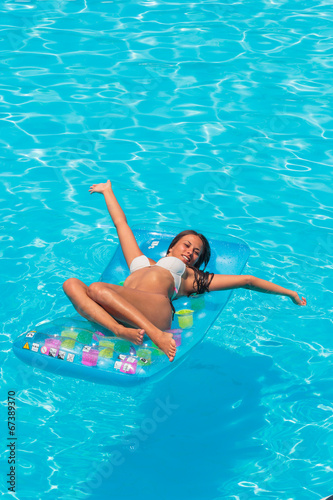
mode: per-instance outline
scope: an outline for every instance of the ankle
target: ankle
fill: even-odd
[[[154,337],[155,338],[159,338],[164,335],[163,331],[157,328],[153,328],[155,329],[148,330],[150,331],[146,333],[150,334],[149,335]]]
[[[113,332],[115,336],[119,337],[120,336],[124,333],[125,327],[121,325],[117,326],[112,328],[112,332]]]

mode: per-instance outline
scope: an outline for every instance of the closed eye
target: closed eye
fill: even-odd
[[[198,255],[200,254],[200,250],[197,248],[196,248],[192,251]],[[190,249],[191,243],[185,242],[184,244],[188,249],[189,247]]]
[[[200,255],[200,250],[196,248],[192,251],[198,256]],[[189,242],[184,242],[184,245],[188,248],[192,247],[191,246],[191,243]]]

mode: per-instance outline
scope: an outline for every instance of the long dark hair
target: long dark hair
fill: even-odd
[[[211,255],[211,250],[210,245],[208,241],[205,236],[193,230],[185,230],[176,235],[170,244],[168,248],[167,253],[168,254],[170,249],[183,237],[189,235],[193,235],[197,236],[202,240],[203,246],[201,254],[196,262],[194,266],[187,266],[194,270],[194,282],[193,284],[196,294],[201,294],[209,290],[209,286],[213,278],[214,273],[209,273],[204,271],[210,259]],[[203,270],[199,269],[202,264],[204,264]]]

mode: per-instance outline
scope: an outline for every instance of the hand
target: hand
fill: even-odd
[[[105,191],[109,190],[111,191],[112,189],[110,180],[109,180],[105,183],[94,184],[89,188],[89,192],[92,194],[95,193],[99,193],[104,194]]]
[[[291,297],[292,301],[297,305],[303,306],[307,305],[307,302],[305,298],[303,296],[301,300],[298,295],[295,291],[294,293]]]

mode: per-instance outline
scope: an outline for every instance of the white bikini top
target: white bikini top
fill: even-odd
[[[175,291],[172,297],[173,298],[176,296],[179,290],[181,282],[181,278],[185,271],[186,267],[185,263],[179,259],[171,256],[167,256],[160,259],[155,265],[166,269],[170,272],[174,279]],[[150,267],[150,263],[148,258],[144,255],[141,255],[135,258],[134,258],[130,265],[130,274],[137,270],[147,267]]]

